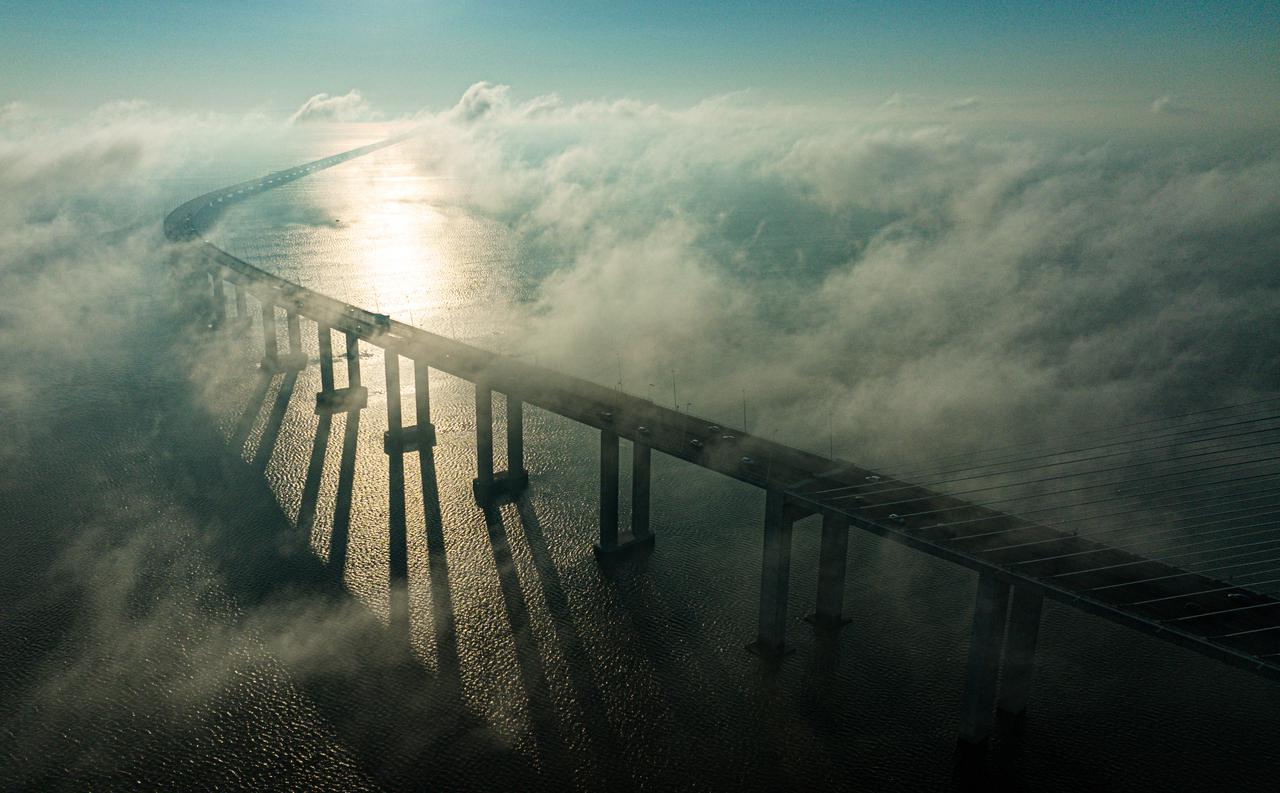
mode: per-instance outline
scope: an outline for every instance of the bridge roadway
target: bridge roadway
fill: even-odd
[[[961,742],[981,744],[993,728],[993,709],[1019,715],[1026,706],[1041,599],[1047,597],[1268,677],[1280,679],[1280,600],[902,481],[845,461],[822,457],[559,372],[459,342],[344,303],[268,273],[205,242],[198,232],[210,226],[224,206],[396,142],[398,137],[208,193],[179,206],[165,219],[166,236],[186,247],[184,260],[212,273],[219,296],[225,279],[254,295],[269,312],[280,306],[289,314],[295,346],[297,315],[346,334],[349,352],[357,339],[477,384],[477,415],[489,425],[491,391],[502,392],[517,410],[513,426],[520,430],[519,404],[529,404],[601,431],[603,551],[628,548],[617,542],[617,439],[630,440],[637,456],[633,542],[648,540],[648,451],[654,450],[767,490],[759,636],[754,648],[773,658],[784,654],[791,524],[808,514],[824,516],[816,626],[829,629],[839,625],[848,526],[853,526],[975,570],[980,576],[961,727]],[[478,445],[491,456],[491,427],[478,427]],[[399,433],[398,360],[395,367],[396,419],[388,434]],[[477,482],[492,474],[491,463],[481,458]],[[332,362],[321,362],[332,389]],[[1003,666],[1003,687],[997,692],[997,676]],[[272,326],[269,353],[275,352]]]

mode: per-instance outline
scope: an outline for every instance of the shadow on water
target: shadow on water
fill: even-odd
[[[410,605],[408,591],[408,562],[404,460],[403,454],[388,454],[389,478],[389,519],[388,524],[389,560],[389,626],[394,637],[408,647],[410,635]]]
[[[523,779],[534,787],[548,788],[563,775],[535,770],[517,753],[502,745],[460,699],[455,660],[442,666],[446,673],[435,675],[413,656],[399,627],[388,627],[340,584],[349,520],[359,416],[352,412],[347,420],[330,563],[326,564],[311,552],[307,535],[291,526],[257,467],[229,452],[216,460],[177,451],[175,475],[185,478],[192,513],[199,516],[204,549],[220,569],[226,589],[254,626],[261,625],[267,647],[362,766],[381,786],[394,789],[475,787],[477,780]],[[392,583],[405,580],[403,460],[392,480],[391,503],[399,502],[399,536],[393,531]],[[171,432],[179,439],[201,431],[197,422],[179,415]],[[322,420],[313,449],[312,468],[321,468],[323,439],[329,428]],[[269,437],[258,454],[270,457]],[[277,407],[288,400],[277,397]]]
[[[445,549],[442,511],[440,504],[433,449],[428,446],[419,453],[428,559],[428,572],[431,594],[433,634],[435,641],[441,685],[451,685],[457,693],[461,691],[461,669],[452,599],[449,584],[449,568]]]
[[[594,755],[605,758],[605,777],[611,790],[629,788],[631,775],[627,772],[627,756],[622,750],[618,737],[607,717],[605,702],[590,668],[585,662],[589,655],[575,623],[563,582],[553,561],[536,511],[525,495],[516,500],[517,513],[537,572],[542,597],[551,616],[556,637],[577,702],[582,712],[588,737],[598,744]]]
[[[502,516],[494,506],[487,506],[484,511],[488,533],[507,617],[514,639],[519,676],[526,693],[532,731],[542,765],[555,776],[569,778],[569,763],[547,677],[546,666],[533,635],[528,607],[517,574]]]
[[[346,420],[335,502],[335,507],[328,556],[328,565],[330,573],[334,579],[340,581],[345,569],[350,527],[350,521],[355,471],[355,461],[359,430],[360,411],[353,411],[346,414]]]
[[[261,412],[264,400],[270,388],[273,378],[272,374],[264,370],[260,370],[257,375],[255,386],[242,411],[230,437],[229,443],[231,448],[237,450],[243,449],[255,423]]]
[[[324,414],[319,417],[302,493],[296,529],[304,536],[310,536],[314,524],[326,453],[332,425],[332,414]]]
[[[267,467],[297,380],[297,373],[290,371],[285,374],[278,389],[275,400],[265,426],[253,460],[253,466],[260,471],[265,471]]]

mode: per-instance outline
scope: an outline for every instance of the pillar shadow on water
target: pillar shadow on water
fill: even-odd
[[[199,524],[200,549],[218,570],[221,588],[233,601],[249,632],[309,702],[345,750],[381,788],[402,790],[475,786],[477,778],[549,790],[552,784],[515,751],[504,745],[462,700],[456,684],[446,683],[421,664],[401,639],[388,632],[381,618],[348,592],[311,549],[308,536],[293,529],[260,471],[233,450],[212,456],[202,450],[222,447],[206,419],[175,410],[165,422],[176,453],[168,475],[179,481],[187,510]],[[348,509],[359,414],[349,415],[343,453]],[[319,469],[322,455],[314,451],[324,440],[318,437],[313,448],[313,467]],[[322,421],[321,435],[329,432]]]
[[[339,471],[332,528],[330,539],[328,557],[328,567],[331,575],[337,580],[341,580],[345,569],[349,535],[355,471],[356,452],[359,430],[360,410],[347,413]]]
[[[419,453],[428,561],[428,572],[431,594],[433,631],[439,672],[442,684],[453,686],[460,696],[461,676],[455,619],[449,583],[449,572],[444,540],[443,518],[440,504],[433,449],[425,446]]]
[[[242,450],[263,407],[263,402],[270,388],[273,378],[271,373],[264,371],[259,371],[256,376],[256,382],[252,391],[248,398],[233,430],[229,443],[230,447],[238,451]]]
[[[515,503],[526,541],[536,569],[543,599],[551,616],[556,636],[577,701],[583,713],[587,735],[596,745],[593,755],[603,760],[602,767],[607,789],[622,790],[631,787],[628,759],[607,716],[604,700],[587,661],[587,651],[575,624],[565,588],[552,558],[536,511],[526,495],[522,494]]]
[[[514,639],[519,676],[526,693],[530,723],[542,767],[554,778],[571,780],[570,767],[547,677],[545,664],[533,635],[527,603],[521,588],[501,514],[495,506],[488,505],[483,510],[507,617]]]
[[[389,627],[394,637],[408,647],[410,635],[410,608],[408,592],[408,563],[404,461],[403,453],[388,454],[389,478],[388,548],[389,562]]]
[[[275,446],[293,391],[297,378],[297,372],[290,371],[285,374],[282,380],[271,411],[269,415],[254,457],[253,464],[259,471],[265,471]]]
[[[297,522],[297,528],[302,537],[309,538],[313,529],[328,442],[331,433],[332,419],[331,414],[323,414],[319,418],[301,498]]]
[[[619,606],[629,621],[658,689],[663,692],[670,711],[679,716],[663,725],[668,732],[663,749],[681,762],[665,770],[668,776],[657,783],[661,786],[680,786],[689,778],[700,779],[710,787],[783,790],[790,786],[771,757],[781,750],[778,743],[760,735],[767,728],[758,717],[762,708],[749,700],[760,700],[760,695],[738,699],[710,701],[707,692],[741,690],[743,686],[715,661],[719,654],[700,634],[701,618],[685,605],[673,605],[653,576],[633,567],[612,569],[611,573]],[[696,758],[682,751],[686,746],[699,746]],[[734,730],[725,730],[725,722],[737,725]]]

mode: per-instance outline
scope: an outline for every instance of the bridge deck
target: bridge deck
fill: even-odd
[[[1140,630],[1269,677],[1280,678],[1280,600],[1222,581],[879,474],[847,462],[815,455],[543,367],[536,366],[394,321],[386,328],[369,319],[375,315],[274,276],[199,240],[197,229],[207,227],[226,204],[394,142],[388,141],[200,196],[171,212],[164,225],[170,240],[190,242],[197,258],[268,303],[277,305],[388,350],[572,420],[616,434],[678,458],[762,488],[785,492],[798,510],[844,514],[853,525]]]

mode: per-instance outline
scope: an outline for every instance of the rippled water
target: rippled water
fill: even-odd
[[[151,354],[172,316],[147,312],[118,339],[119,361],[89,368],[74,389],[50,384],[49,418],[72,432],[33,460],[32,482],[60,480],[70,470],[85,484],[77,498],[10,483],[5,492],[19,504],[10,559],[46,559],[11,566],[6,587],[23,607],[5,629],[33,646],[5,649],[6,687],[20,704],[4,735],[11,787],[200,786],[659,789],[949,788],[958,785],[953,750],[974,582],[970,573],[857,532],[851,542],[845,608],[851,622],[834,641],[820,640],[800,618],[813,607],[818,529],[814,518],[796,526],[787,637],[796,651],[773,671],[742,648],[754,636],[763,496],[754,489],[655,455],[653,489],[654,554],[643,562],[606,573],[591,554],[597,506],[595,432],[531,408],[525,418],[529,495],[486,516],[470,498],[475,463],[472,386],[433,371],[431,407],[439,443],[428,459],[405,455],[405,531],[391,527],[393,470],[381,446],[387,403],[380,350],[366,346],[362,365],[371,403],[361,414],[322,420],[311,411],[320,379],[315,365],[293,378],[262,379],[252,367],[262,345],[256,326],[213,337],[196,330]],[[1047,604],[1030,715],[1022,735],[997,741],[986,779],[1038,790],[1271,789],[1280,769],[1276,722],[1280,690],[1260,679],[1058,605]],[[448,184],[421,174],[394,147],[252,199],[230,210],[212,238],[233,253],[314,288],[454,336],[502,350],[509,304],[528,298],[543,269],[504,226],[449,201]],[[413,423],[412,366],[404,361],[405,423]],[[106,522],[88,539],[68,526]],[[316,353],[315,327],[304,322],[306,349]],[[52,575],[56,597],[35,598]]]

